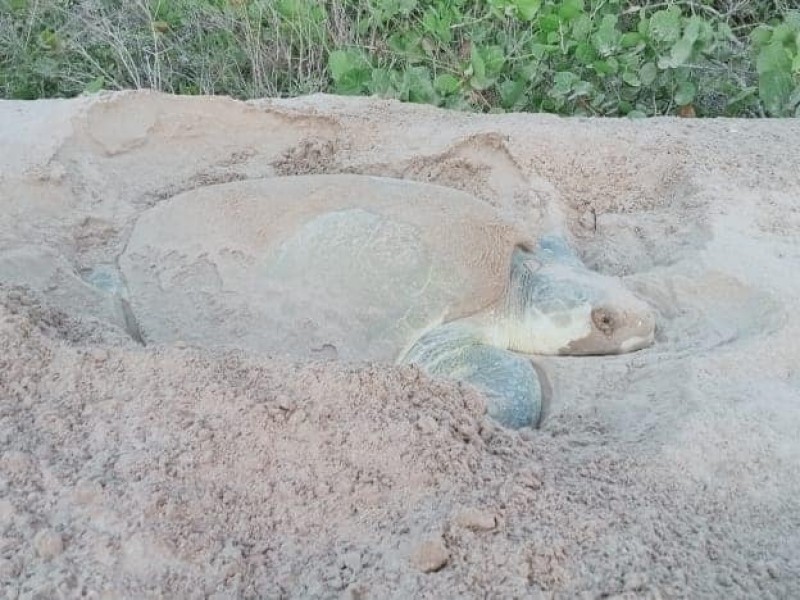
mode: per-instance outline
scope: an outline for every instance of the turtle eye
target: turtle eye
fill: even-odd
[[[609,334],[614,330],[614,318],[610,311],[602,308],[599,308],[592,311],[591,315],[593,322],[598,329],[604,333]]]

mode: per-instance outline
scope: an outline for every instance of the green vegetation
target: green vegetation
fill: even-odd
[[[564,114],[625,115],[696,114],[700,116],[800,116],[800,13],[794,0],[332,0],[323,3],[304,0],[0,0],[0,97],[27,98],[70,96],[98,90],[148,87],[178,93],[228,94],[236,97],[285,96],[321,91],[345,94],[371,94],[462,109],[490,111],[544,111]]]

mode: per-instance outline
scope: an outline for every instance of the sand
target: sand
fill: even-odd
[[[800,596],[800,322],[795,306],[800,292],[800,121],[567,119],[541,115],[469,115],[387,101],[323,96],[241,103],[221,98],[179,98],[140,91],[73,99],[0,104],[0,598],[787,598]],[[481,394],[469,386],[429,377],[414,367],[334,361],[300,361],[240,348],[221,349],[196,343],[144,344],[129,304],[106,292],[134,224],[148,209],[183,191],[219,182],[282,175],[344,172],[371,174],[438,183],[470,192],[535,236],[545,212],[561,215],[581,256],[592,268],[620,278],[653,306],[659,318],[653,347],[623,356],[540,359],[555,388],[541,430],[508,431],[491,423]]]

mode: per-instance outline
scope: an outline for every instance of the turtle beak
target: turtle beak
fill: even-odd
[[[564,355],[577,355],[575,356],[622,354],[640,350],[653,344],[655,335],[655,318],[652,312],[644,302],[636,301],[622,308],[607,306],[597,307],[591,311],[591,332],[586,337],[572,341],[558,353]]]
[[[622,333],[619,353],[625,353],[632,352],[643,349],[650,346],[654,343],[656,322],[654,316],[651,312],[647,312],[636,319],[634,319],[629,327]]]

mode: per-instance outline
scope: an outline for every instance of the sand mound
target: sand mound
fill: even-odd
[[[123,93],[66,101],[0,102],[0,203],[0,514],[0,595],[5,597],[430,598],[499,597],[792,597],[800,595],[800,320],[793,309],[800,292],[800,175],[793,149],[800,125],[792,121],[571,120],[531,115],[475,116],[383,101],[320,96],[245,104],[219,98],[180,98],[148,93]],[[468,191],[534,234],[544,211],[562,214],[580,252],[599,271],[619,275],[659,312],[658,338],[654,347],[629,356],[544,359],[556,390],[541,431],[520,433],[498,429],[484,415],[484,401],[474,389],[384,364],[290,362],[287,358],[180,343],[143,346],[136,316],[120,291],[118,263],[136,219],[168,197],[216,182],[292,173],[368,173],[437,183]]]

